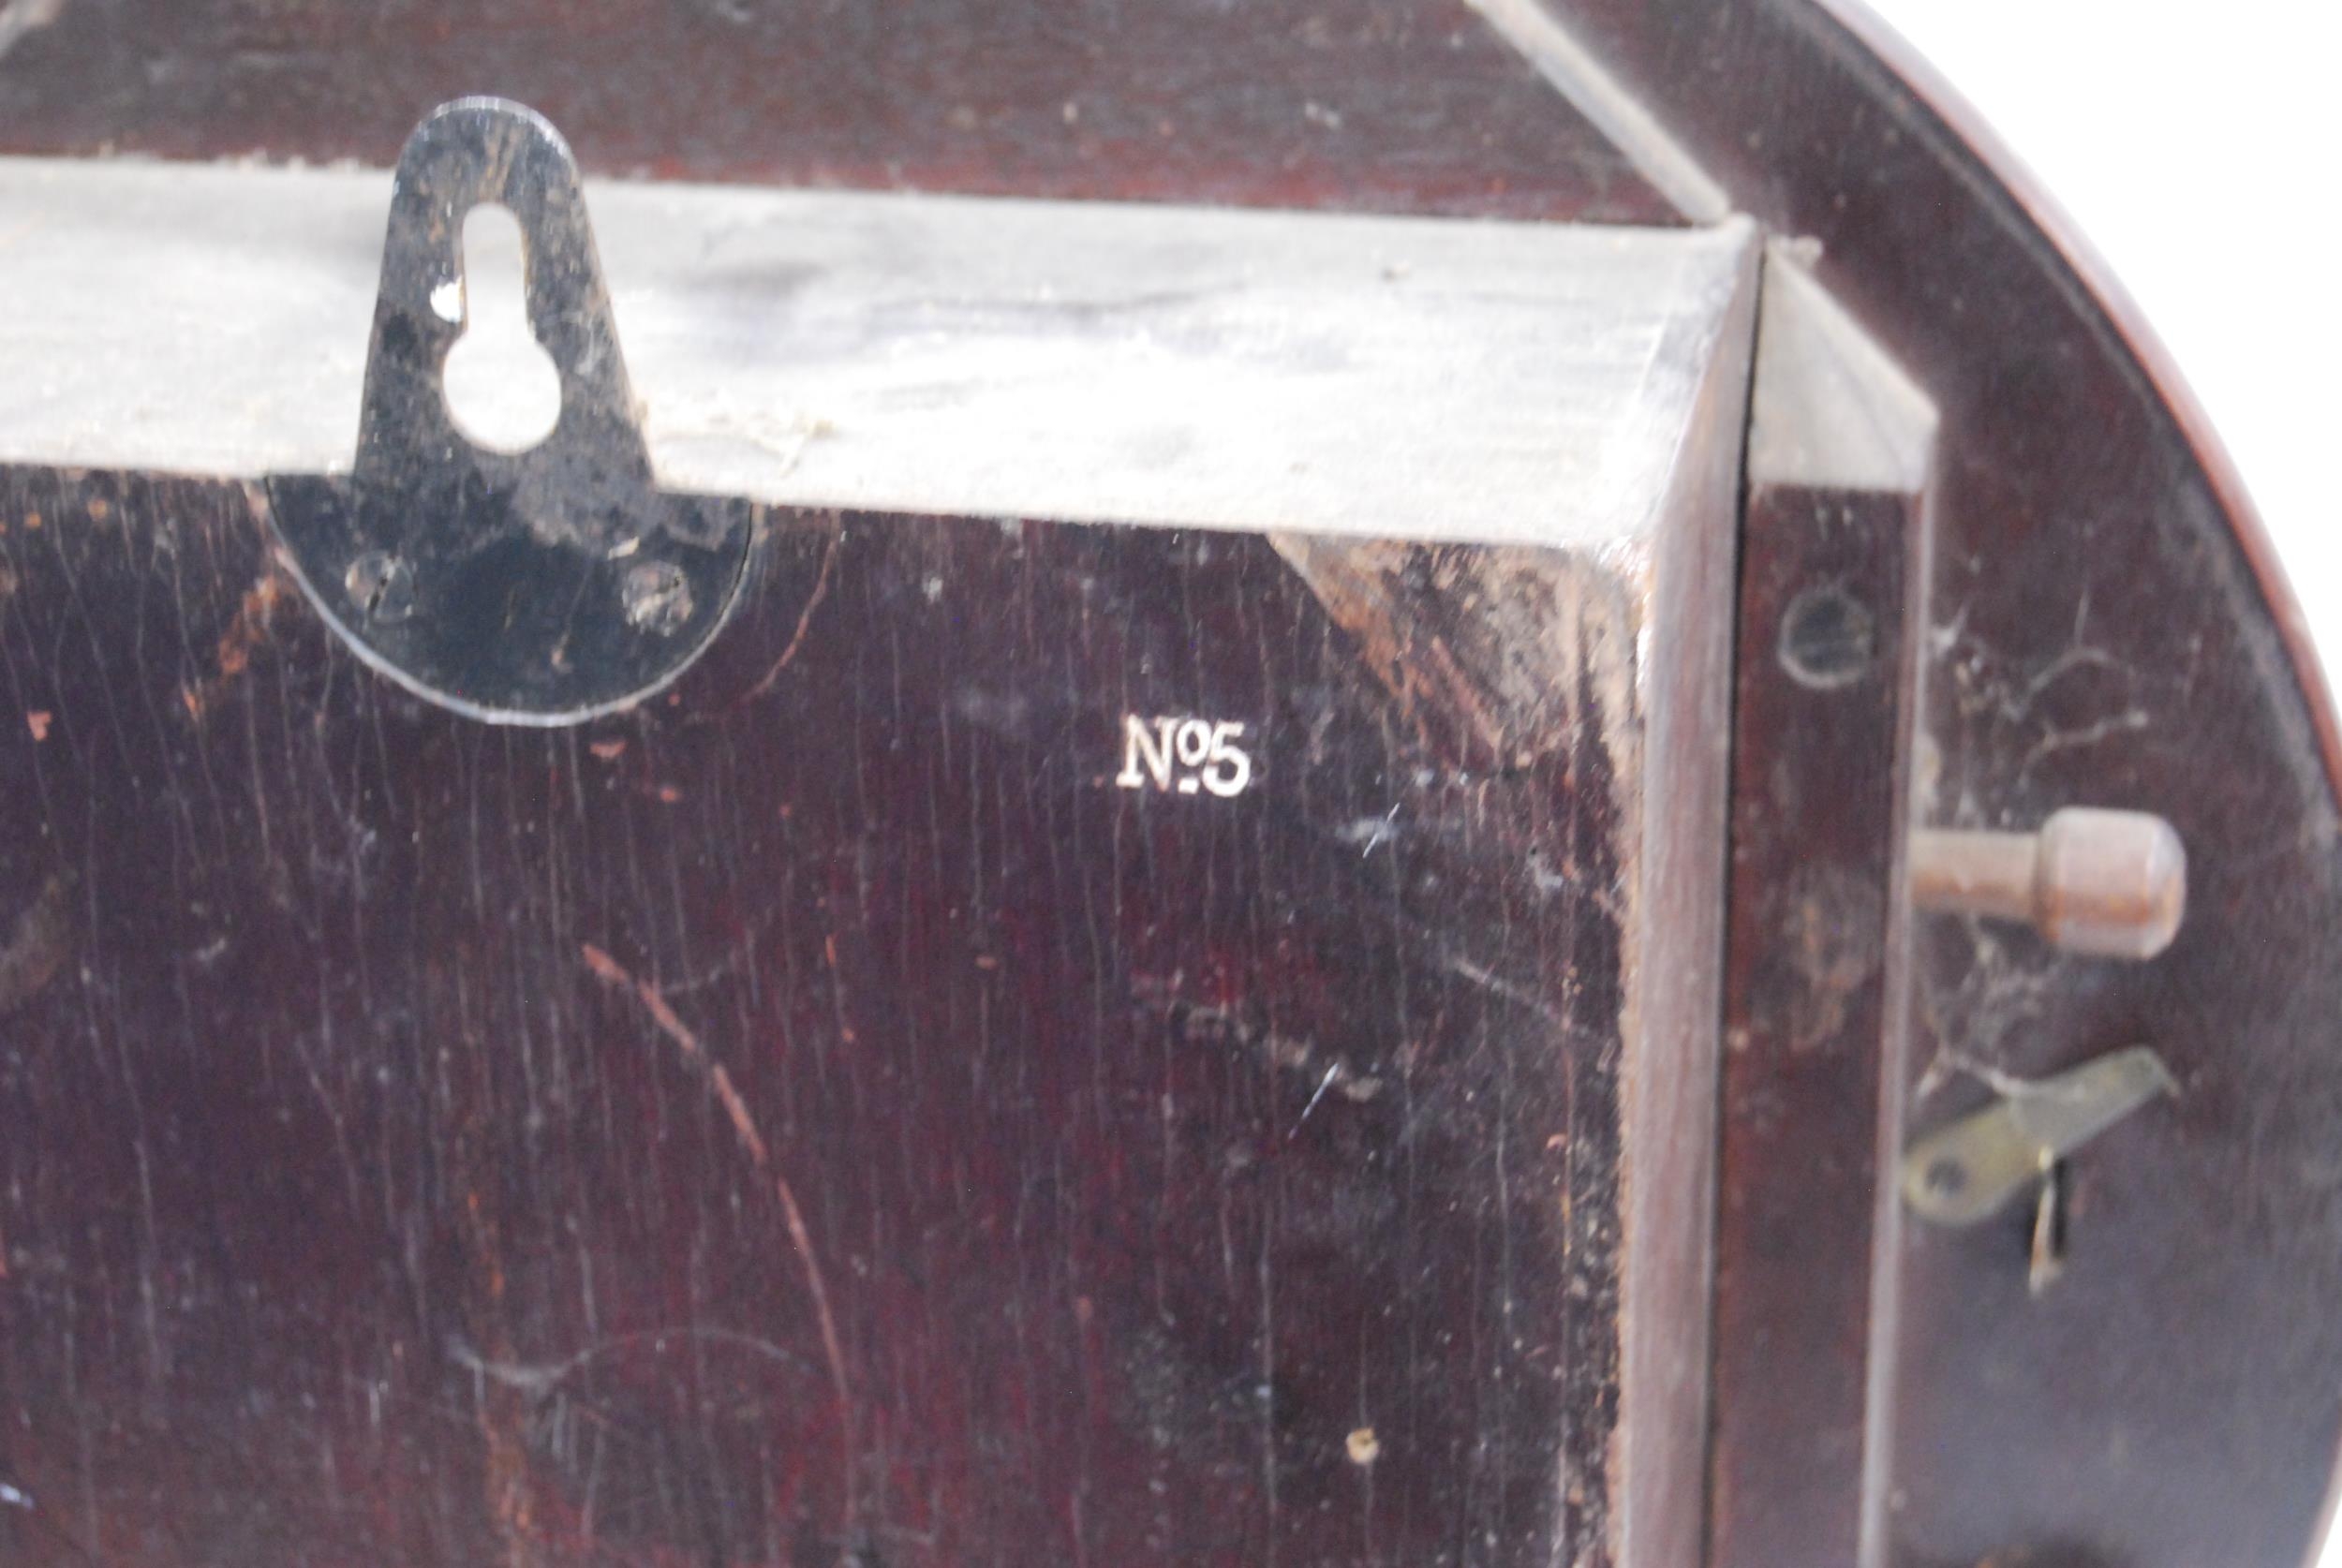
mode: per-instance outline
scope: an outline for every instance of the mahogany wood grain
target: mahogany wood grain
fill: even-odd
[[[852,514],[779,514],[744,618],[651,707],[566,732],[499,731],[425,705],[357,665],[274,564],[243,487],[9,470],[0,489],[0,868],[8,936],[0,988],[0,1480],[37,1505],[0,1509],[0,1546],[13,1563],[613,1562],[936,1564],[1522,1564],[1605,1552],[1619,1362],[1621,938],[1612,756],[1592,690],[1550,694],[1501,755],[1385,687],[1297,575],[1258,537]],[[1240,717],[1257,784],[1233,796],[1121,787],[1126,712]]]

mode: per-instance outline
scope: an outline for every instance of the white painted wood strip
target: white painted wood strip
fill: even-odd
[[[1591,542],[1648,532],[1755,244],[1747,225],[1662,230],[600,182],[588,200],[661,484],[793,503],[1415,537]],[[349,464],[391,177],[380,171],[0,159],[0,461],[237,475],[346,469]]]

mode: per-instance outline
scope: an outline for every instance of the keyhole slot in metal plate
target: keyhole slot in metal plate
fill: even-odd
[[[502,204],[482,202],[463,218],[461,235],[462,277],[432,291],[434,312],[459,324],[462,331],[446,356],[441,390],[456,429],[474,445],[494,452],[519,455],[544,442],[557,426],[563,393],[560,373],[527,322],[525,279],[526,245],[516,216]]]
[[[754,509],[745,501],[667,495],[656,490],[574,161],[558,133],[532,110],[502,100],[474,97],[442,107],[414,132],[395,175],[352,472],[348,476],[278,476],[267,481],[274,523],[296,571],[321,613],[368,664],[418,694],[481,720],[541,726],[573,723],[636,703],[675,679],[716,634],[737,594],[754,535]],[[541,441],[499,451],[460,429],[448,398],[446,362],[470,319],[463,247],[467,217],[484,204],[509,208],[521,229],[526,327],[559,378],[557,411]]]

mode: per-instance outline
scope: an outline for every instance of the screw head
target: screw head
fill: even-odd
[[[669,637],[681,629],[690,620],[694,608],[689,584],[681,568],[669,561],[646,561],[630,567],[621,581],[620,595],[628,623],[635,629]]]
[[[409,619],[416,610],[412,570],[405,561],[384,550],[369,550],[353,558],[344,574],[344,585],[350,599],[368,622],[391,626]]]

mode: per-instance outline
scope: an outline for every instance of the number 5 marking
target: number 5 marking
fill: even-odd
[[[1195,794],[1201,789],[1224,799],[1243,792],[1253,778],[1253,758],[1235,742],[1246,732],[1243,722],[1208,720],[1179,716],[1160,716],[1151,719],[1130,714],[1124,720],[1125,757],[1123,766],[1114,782],[1124,789],[1143,790],[1150,783],[1158,791]]]

